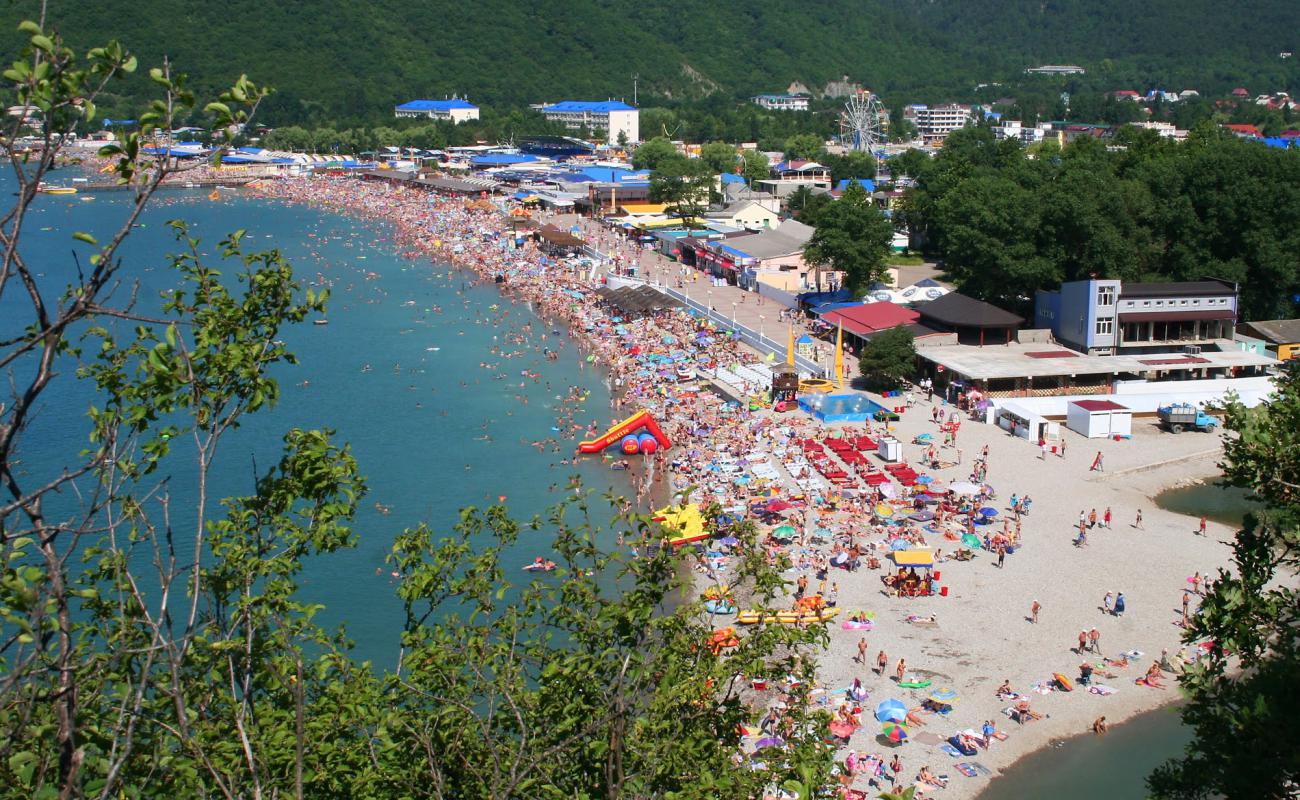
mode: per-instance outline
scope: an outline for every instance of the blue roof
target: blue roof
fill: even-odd
[[[520,163],[533,162],[538,160],[537,156],[525,154],[491,153],[485,153],[481,155],[473,156],[470,160],[471,165],[480,167],[503,166]]]
[[[847,189],[851,182],[860,184],[867,192],[874,192],[876,187],[874,183],[871,179],[865,179],[859,178],[857,179],[843,179],[838,182],[837,187],[837,191],[843,191]]]
[[[542,111],[578,112],[607,113],[611,111],[630,111],[636,108],[620,101],[608,101],[598,102],[565,100],[550,106],[544,107]]]
[[[854,300],[856,301],[833,302],[823,303],[812,308],[812,312],[817,315],[821,316],[836,310],[864,305],[862,301]]]
[[[469,109],[478,109],[475,105],[459,98],[443,100],[415,100],[396,106],[397,110],[418,111],[443,111]]]
[[[746,184],[745,178],[737,174],[724,172],[720,175],[721,185]]]
[[[728,245],[723,244],[719,245],[719,249],[723,252],[737,258],[753,258],[750,254]]]
[[[650,176],[650,170],[633,171],[624,169],[607,167],[587,167],[576,173],[587,180],[595,182],[622,183],[648,181]]]

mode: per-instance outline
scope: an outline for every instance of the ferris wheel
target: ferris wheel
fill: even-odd
[[[874,153],[885,145],[888,122],[888,114],[878,97],[869,91],[857,91],[850,96],[845,105],[840,117],[841,133],[841,143],[853,150]]]

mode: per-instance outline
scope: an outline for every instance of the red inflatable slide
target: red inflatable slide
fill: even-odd
[[[642,410],[613,426],[600,436],[594,439],[580,442],[578,446],[578,452],[587,454],[600,452],[618,443],[623,452],[630,455],[637,453],[651,454],[658,449],[669,449],[672,445],[655,420],[648,412]],[[639,431],[645,431],[641,435],[637,435]]]

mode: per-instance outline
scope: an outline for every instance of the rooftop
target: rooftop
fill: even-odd
[[[922,305],[918,308],[922,320],[932,320],[946,326],[989,328],[1016,327],[1025,322],[1024,318],[985,302],[958,293],[952,292]]]
[[[862,335],[916,322],[919,316],[916,311],[888,302],[878,302],[834,309],[822,316],[823,321],[832,325],[841,325],[851,333]]]
[[[1120,297],[1126,299],[1141,297],[1170,297],[1216,295],[1236,295],[1236,288],[1231,282],[1218,280],[1140,283],[1134,282],[1123,282],[1121,286]]]
[[[542,108],[543,111],[548,111],[582,113],[607,113],[613,111],[633,111],[637,108],[620,101],[579,101],[566,100]]]
[[[1261,338],[1273,344],[1287,344],[1300,342],[1300,319],[1281,319],[1241,323],[1238,328],[1252,331]]]
[[[1142,373],[1156,369],[1173,371],[1190,369],[1265,366],[1277,364],[1274,359],[1240,350],[1230,341],[1222,341],[1218,350],[1204,346],[1199,357],[1192,359],[1174,353],[1167,359],[1140,354],[1130,355],[1096,356],[1079,353],[1059,358],[1035,356],[1046,348],[1043,343],[1017,343],[981,347],[951,344],[927,344],[925,340],[917,339],[916,347],[919,355],[953,373],[975,380],[986,380],[1023,377],[1041,378],[1080,375]],[[1170,361],[1178,363],[1151,364],[1152,361]]]
[[[397,110],[416,111],[451,110],[476,109],[476,106],[463,99],[454,98],[441,100],[414,100],[397,106]]]

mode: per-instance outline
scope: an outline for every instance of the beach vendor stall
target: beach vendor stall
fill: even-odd
[[[933,551],[927,548],[918,549],[898,550],[891,552],[889,556],[898,570],[881,578],[887,588],[901,597],[927,596],[932,593],[934,558]]]
[[[1035,412],[1018,404],[1006,403],[1000,407],[996,418],[998,426],[1018,437],[1026,439],[1035,444],[1039,442],[1059,438],[1059,423],[1049,421]]]
[[[1132,409],[1110,400],[1078,400],[1068,403],[1066,427],[1088,438],[1105,438],[1113,436],[1130,436],[1132,431]]]

